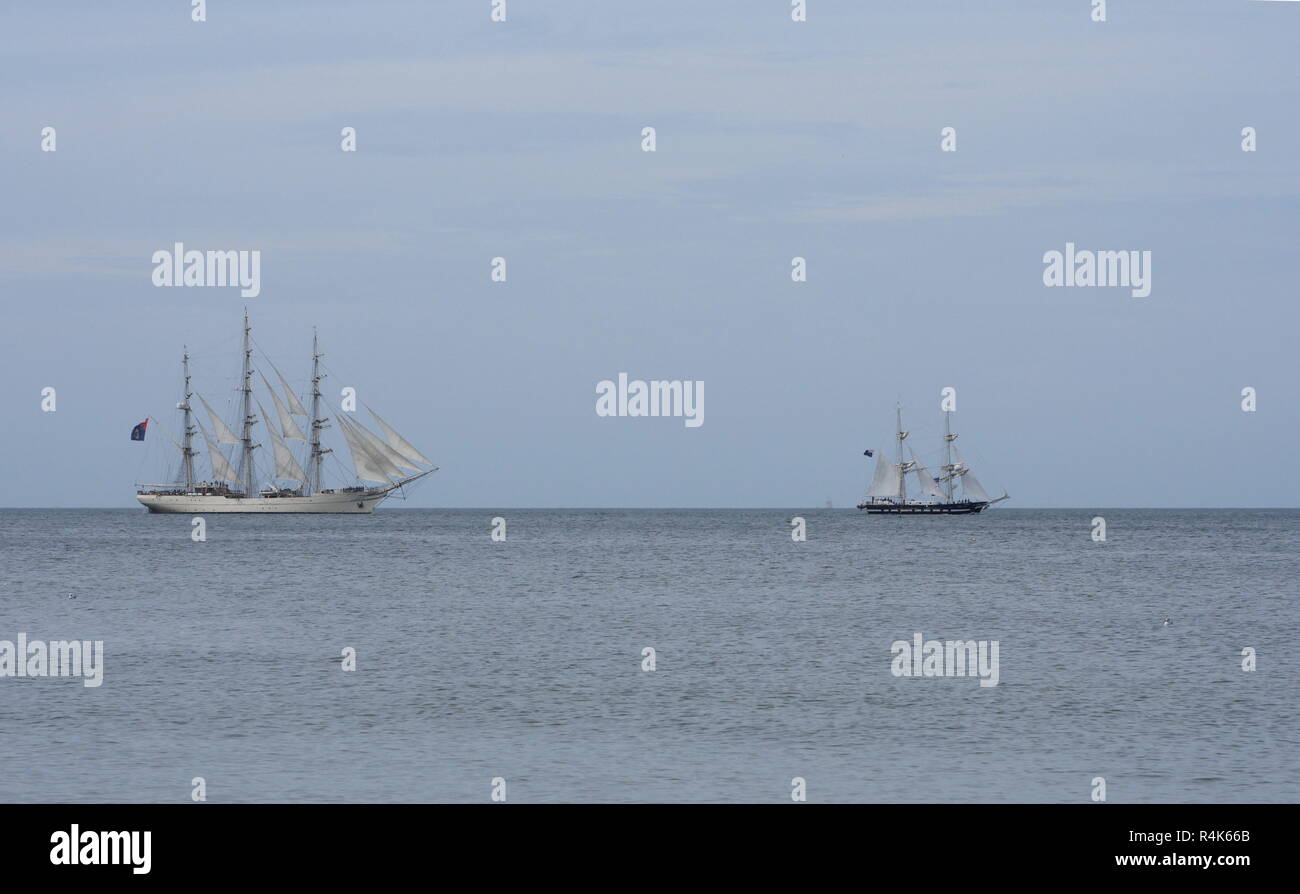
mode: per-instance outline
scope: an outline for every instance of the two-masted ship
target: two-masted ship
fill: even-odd
[[[906,441],[910,432],[903,430],[900,406],[897,410],[896,453],[897,461],[892,461],[881,451],[866,450],[864,455],[876,457],[876,467],[864,501],[856,507],[871,514],[910,515],[947,515],[979,513],[989,506],[1008,499],[1006,492],[995,500],[986,493],[954,445],[958,435],[951,431],[951,411],[945,411],[945,428],[943,441],[944,461],[939,468],[940,475],[933,476],[917,454]],[[914,475],[919,498],[908,499],[908,473]],[[906,461],[904,454],[905,449],[912,459]]]
[[[171,485],[138,485],[137,500],[153,513],[369,513],[392,493],[437,470],[433,463],[367,406],[382,438],[342,411],[332,416],[322,413],[322,356],[314,334],[309,412],[273,364],[268,363],[282,390],[278,393],[261,370],[255,370],[274,408],[274,419],[255,395],[251,329],[246,312],[244,316],[242,372],[237,425],[233,428],[191,386],[188,351],[182,355],[183,399],[177,406],[183,420],[179,470]],[[349,451],[358,485],[325,488],[322,483],[322,467],[332,450],[322,444],[322,433],[335,421]],[[202,454],[193,447],[196,434],[202,438],[211,478],[200,481],[195,460]],[[191,403],[196,396],[208,417],[211,433],[204,427]],[[300,440],[303,463],[287,442]],[[148,419],[131,436],[142,441]],[[309,434],[303,432],[297,418],[309,421]],[[271,457],[258,468],[269,444]],[[228,456],[223,445],[235,445]]]

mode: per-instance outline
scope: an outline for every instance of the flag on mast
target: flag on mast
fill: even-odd
[[[135,441],[144,441],[147,427],[149,420],[147,417],[146,419],[135,426],[131,431],[130,440]]]

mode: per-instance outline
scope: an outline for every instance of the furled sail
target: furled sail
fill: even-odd
[[[200,400],[207,412],[209,416],[213,430],[217,437],[219,443],[235,444],[241,443],[240,439],[236,436],[222,420],[220,416],[216,413],[201,395],[198,395]]]
[[[886,497],[901,498],[902,473],[899,467],[881,454],[876,460],[876,466],[873,478],[867,493],[867,497]]]
[[[945,499],[945,494],[913,451],[913,467],[909,470],[917,473],[919,486],[922,492],[941,500]]]
[[[291,413],[272,388],[263,374],[262,379],[267,390],[271,395],[278,417],[283,437],[301,440],[307,440],[294,419]],[[267,418],[265,412],[263,412],[263,418]]]
[[[196,418],[195,423],[203,437],[207,448],[208,456],[214,479],[234,483],[240,480],[234,470],[221,452],[218,446]]]
[[[266,423],[268,433],[271,438],[275,462],[275,478],[295,481],[306,484],[307,477],[299,464],[275,428],[259,401],[258,406]]]
[[[384,468],[386,465],[391,467],[391,463],[387,463],[370,449],[356,432],[346,414],[340,414],[338,418],[339,426],[345,437],[352,457],[357,477],[364,480],[388,484],[388,474],[401,474],[400,470]]]
[[[374,434],[353,419],[348,419],[352,427],[362,440],[373,452],[381,457],[395,468],[399,476],[405,477],[406,471],[415,472],[423,471]]]
[[[367,409],[383,433],[388,445],[407,460],[417,463],[434,464],[390,426],[367,405]]]
[[[276,372],[285,393],[289,408],[292,413],[299,416],[308,417],[309,414],[295,395],[293,390],[277,368]]]

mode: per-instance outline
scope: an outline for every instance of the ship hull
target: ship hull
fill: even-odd
[[[977,514],[988,506],[990,502],[978,501],[962,501],[949,503],[917,503],[911,504],[867,503],[859,504],[858,508],[870,514],[895,515],[938,515]]]
[[[230,513],[265,514],[369,514],[389,493],[352,492],[348,493],[320,493],[307,496],[293,496],[248,498],[228,496],[199,494],[137,494],[138,501],[153,513],[197,514]]]

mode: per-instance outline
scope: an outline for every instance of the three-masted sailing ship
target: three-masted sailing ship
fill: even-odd
[[[188,351],[182,355],[183,399],[177,406],[183,417],[180,467],[174,482],[168,485],[138,485],[137,500],[153,513],[369,513],[392,493],[437,470],[433,463],[367,406],[382,438],[342,411],[332,418],[322,414],[321,357],[318,340],[314,334],[309,412],[273,364],[269,364],[282,389],[283,399],[260,369],[256,371],[274,407],[274,420],[254,394],[254,372],[251,330],[246,312],[244,318],[239,434],[191,387]],[[322,486],[322,466],[331,449],[322,445],[322,433],[334,420],[347,445],[359,485],[328,488]],[[201,453],[193,448],[195,435],[202,437],[211,478],[197,481],[196,459]],[[271,461],[259,470],[258,458],[265,452],[254,427],[263,423],[265,438],[271,448]],[[205,429],[191,403],[195,396],[206,412],[212,432]],[[305,441],[305,468],[286,441]],[[310,421],[310,434],[304,433],[295,416]],[[131,436],[142,441],[147,420]],[[237,445],[228,458],[221,445]]]
[[[951,431],[951,411],[945,411],[944,460],[938,476],[932,476],[910,444],[905,445],[911,460],[904,458],[905,442],[911,432],[903,430],[900,406],[897,410],[897,461],[891,461],[880,451],[867,450],[864,454],[870,457],[877,453],[875,471],[864,501],[856,507],[871,514],[911,515],[916,514],[974,514],[1009,497],[1006,493],[995,499],[986,493],[954,445],[958,435]],[[907,499],[908,473],[915,474],[920,498]],[[956,492],[959,484],[962,492]]]

